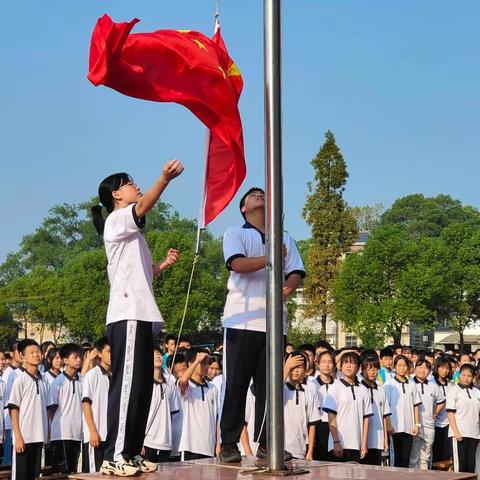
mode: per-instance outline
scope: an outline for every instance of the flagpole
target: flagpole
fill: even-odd
[[[282,141],[281,118],[281,0],[264,0],[264,67],[265,89],[265,133],[266,193],[266,241],[267,259],[266,263],[267,279],[266,309],[267,345],[267,466],[270,471],[278,471],[285,470],[284,451],[284,416],[283,393],[283,267],[282,249],[283,241],[282,209],[283,205],[282,178]]]

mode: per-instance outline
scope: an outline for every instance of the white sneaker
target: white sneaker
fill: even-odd
[[[146,473],[150,473],[156,471],[158,467],[157,463],[152,462],[146,459],[140,455],[137,455],[132,459],[133,465],[137,467],[141,472]]]
[[[100,469],[100,473],[107,475],[113,475],[126,477],[131,476],[137,476],[140,472],[139,467],[130,462],[123,459],[119,461],[112,462],[104,460]]]

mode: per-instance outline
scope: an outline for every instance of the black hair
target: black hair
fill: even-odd
[[[420,355],[420,351],[417,349],[412,349],[411,351],[412,355],[418,355],[416,356]]]
[[[185,336],[181,336],[178,343],[184,342],[188,342],[188,343],[192,344],[192,343],[189,337]]]
[[[330,344],[325,340],[318,340],[314,345],[315,352],[318,348],[324,348],[330,351],[332,351],[333,350]]]
[[[102,211],[104,206],[109,215],[113,210],[115,205],[112,193],[129,182],[132,182],[132,178],[126,173],[122,172],[111,175],[104,179],[100,184],[98,190],[98,195],[100,204],[91,207],[92,218],[95,228],[99,235],[103,235],[105,222]]]
[[[307,356],[304,350],[302,350],[298,349],[298,350],[293,351],[289,354],[286,355],[286,359],[291,358],[289,357],[301,356],[303,360],[305,370],[306,368],[307,370],[309,361]]]
[[[394,368],[395,368],[399,361],[402,360],[404,361],[408,369],[409,367],[410,369],[410,361],[405,355],[401,354],[399,355],[397,355],[394,360]]]
[[[82,357],[83,355],[83,350],[81,346],[77,344],[73,343],[68,343],[60,347],[59,352],[61,359],[68,358],[71,354],[76,353]]]
[[[297,350],[303,351],[307,352],[308,351],[315,355],[315,349],[313,345],[309,344],[304,344],[300,346],[299,346]]]
[[[263,189],[259,187],[252,187],[243,195],[240,201],[239,206],[240,211],[244,219],[246,219],[246,216],[244,212],[242,212],[242,208],[244,207],[246,199],[251,193],[256,192],[262,192],[263,194],[265,193]]]
[[[285,344],[285,349],[288,345],[289,346],[295,347],[294,346],[292,343],[288,342],[286,343]]]
[[[460,369],[460,373],[463,371],[468,370],[472,375],[473,376],[472,383],[475,378],[475,368],[470,364],[463,364]]]
[[[386,347],[380,350],[380,359],[387,357],[392,357],[393,359],[393,353],[392,349]]]
[[[14,352],[18,349],[18,345],[19,341],[18,339],[11,339],[8,343],[8,348],[9,352]]]
[[[353,363],[356,363],[357,367],[360,367],[360,356],[355,352],[347,352],[341,356],[339,363],[341,368],[346,362],[348,360]]]
[[[103,336],[96,341],[94,345],[96,349],[100,352],[102,352],[105,347],[110,345],[109,342],[108,338],[105,336]]]
[[[377,356],[366,356],[362,361],[361,366],[362,370],[366,369],[370,366],[372,366],[378,369],[380,369],[380,364]]]
[[[59,348],[53,347],[55,348],[50,349],[44,359],[43,364],[46,372],[52,368],[53,361],[56,356],[59,352]]]
[[[324,355],[329,355],[332,361],[334,366],[335,366],[335,357],[332,351],[328,350],[327,350],[320,352],[316,359],[316,363],[319,364],[321,359]]]
[[[35,340],[26,338],[20,341],[17,346],[19,353],[23,354],[25,350],[28,346],[36,346],[40,348],[38,344]]]
[[[213,365],[211,364],[216,363],[219,365],[220,370],[224,369],[223,368],[222,356],[213,354],[209,359],[209,365]]]
[[[42,354],[42,355],[46,355],[45,354],[48,348],[49,347],[51,346],[56,347],[55,343],[51,341],[43,341],[40,346]]]
[[[422,366],[422,365],[426,365],[428,369],[431,369],[431,365],[430,361],[423,357],[422,357],[418,359],[415,365],[415,367]]]
[[[378,360],[379,358],[375,350],[371,349],[366,349],[361,352],[360,359],[361,363],[363,363],[363,360],[370,357],[376,358]]]
[[[187,364],[188,365],[194,362],[198,353],[208,353],[205,349],[197,347],[192,347],[194,348],[188,349],[186,351],[185,356],[185,360]]]
[[[176,337],[173,335],[170,334],[166,336],[164,342],[166,345],[170,340],[174,340],[176,343]]]
[[[153,350],[158,352],[163,355],[163,349],[159,346],[161,345],[155,344],[153,348]]]
[[[448,366],[449,372],[447,378],[447,379],[451,379],[453,375],[452,368],[450,361],[446,356],[442,355],[436,358],[433,369],[433,374],[434,378],[438,381],[439,376],[438,373],[438,369],[443,366]]]
[[[171,355],[167,357],[166,364],[168,369],[171,370],[172,368],[172,363],[174,360],[174,365],[180,363],[186,363],[185,356],[183,353],[178,353],[177,351],[177,353],[175,356],[175,362],[174,359],[174,355]]]

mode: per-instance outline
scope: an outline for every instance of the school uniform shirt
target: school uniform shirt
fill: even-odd
[[[420,421],[422,428],[434,429],[435,423],[433,416],[436,410],[437,406],[445,403],[446,399],[441,390],[435,382],[431,382],[427,380],[423,383],[419,381],[415,376],[413,380],[416,386],[417,391],[419,394],[422,402],[419,407],[420,417]],[[423,437],[422,431],[418,434]]]
[[[391,422],[395,433],[406,433],[411,435],[415,424],[414,407],[421,405],[421,399],[413,381],[408,378],[406,382],[401,382],[396,375],[392,380],[386,383],[384,387],[391,411]]]
[[[362,379],[361,385],[366,389],[370,397],[373,415],[370,418],[367,442],[368,449],[373,449],[384,450],[384,418],[385,418],[391,415],[390,407],[386,395],[385,391],[383,386],[376,383],[372,386]]]
[[[285,429],[285,449],[292,453],[293,457],[299,459],[305,459],[306,447],[309,441],[308,434],[308,427],[320,420],[320,414],[315,394],[308,388],[304,388],[303,384],[297,388],[287,381],[284,386],[284,407]]]
[[[247,427],[247,431],[250,445],[252,452],[255,456],[260,442],[256,442],[255,435],[255,394],[254,390],[253,381],[251,381],[248,389],[246,398],[245,417],[245,423]],[[241,441],[239,441],[238,445],[241,455],[246,455],[246,454]]]
[[[224,235],[223,244],[224,256],[227,268],[231,271],[227,285],[228,291],[222,323],[224,327],[262,332],[266,332],[266,291],[265,268],[246,274],[234,272],[231,268],[231,264],[234,259],[241,257],[257,257],[266,255],[265,235],[247,221],[243,226],[232,227],[228,228]],[[287,249],[287,255],[284,264],[284,276],[286,280],[290,274],[296,273],[304,277],[305,273],[303,264],[294,240],[288,233],[284,231],[283,242]],[[287,311],[286,304],[284,304],[284,333],[287,333]]]
[[[448,419],[448,415],[446,409],[447,408],[443,408],[440,413],[436,416],[434,426],[442,428],[449,425]],[[434,378],[433,382],[438,386],[442,393],[442,396],[446,399],[448,392],[454,385],[451,381],[447,381],[445,385],[441,383]]]
[[[218,407],[218,393],[216,387],[206,381],[203,383],[198,383],[190,378],[187,389],[183,396],[179,390],[180,399],[183,407],[183,421],[179,447],[180,452],[186,451],[199,454],[213,457],[215,453],[217,427]]]
[[[150,408],[146,427],[144,445],[147,447],[158,450],[164,450],[171,451],[173,446],[172,435],[172,417],[179,413],[179,401],[176,387],[163,379],[163,383],[154,379],[154,383]]]
[[[454,413],[458,429],[463,437],[467,438],[480,439],[480,429],[479,425],[480,411],[480,391],[474,388],[464,386],[460,382],[451,388],[447,393],[446,404],[446,411]],[[453,429],[449,425],[448,437],[454,437]]]
[[[82,432],[82,378],[77,372],[75,377],[71,377],[63,371],[54,381],[50,387],[48,399],[48,407],[53,406],[57,406],[51,425],[51,440],[65,440],[82,441],[83,437]]]
[[[106,218],[104,233],[104,241],[108,264],[107,268],[110,285],[110,295],[107,313],[106,325],[123,320],[137,320],[163,323],[162,317],[155,301],[152,287],[153,275],[153,263],[150,251],[140,231],[145,224],[145,217],[137,218],[134,208],[134,203],[126,207],[115,210]]]
[[[365,388],[361,386],[357,379],[354,384],[348,383],[345,378],[333,383],[329,389],[322,408],[324,412],[335,414],[339,439],[343,449],[360,450],[362,444],[363,424],[364,418],[373,416],[372,406],[370,396]],[[328,441],[328,450],[331,451],[334,447],[332,435],[330,433]]]
[[[19,409],[19,421],[21,434],[25,443],[43,443],[47,442],[48,428],[47,403],[48,397],[48,385],[44,377],[40,374],[36,377],[24,370],[16,376],[10,393],[8,405],[9,409]],[[15,444],[15,435],[12,428],[13,444]]]
[[[105,441],[107,434],[107,423],[108,401],[108,397],[111,375],[100,365],[98,365],[87,372],[82,382],[82,402],[88,402],[91,406],[94,423],[101,441]],[[84,415],[82,415],[83,421],[83,442],[87,444],[90,440],[90,432]]]
[[[5,369],[2,378],[5,384],[5,402],[8,403],[9,395],[11,391],[13,384],[17,374],[21,373],[21,367],[13,367],[12,365],[8,365]],[[11,430],[12,428],[11,420],[8,409],[4,409],[4,426],[6,430]]]
[[[224,389],[223,374],[219,374],[211,380],[211,383],[217,388],[218,396],[218,401],[219,411],[221,406],[223,401],[222,397],[224,393]]]
[[[48,386],[50,387],[53,382],[58,375],[59,374],[55,374],[49,370],[50,371],[48,371],[42,374],[47,382]]]
[[[4,426],[4,417],[3,413],[6,406],[7,405],[6,400],[6,387],[5,383],[1,377],[0,380],[0,406],[2,413],[0,416],[0,432],[3,432]],[[3,442],[3,435],[0,435],[0,444],[4,443]]]
[[[316,388],[317,392],[317,402],[320,409],[320,420],[323,422],[328,422],[328,413],[322,409],[329,390],[336,381],[332,376],[330,382],[323,382],[319,374],[315,379],[310,381],[310,384]]]

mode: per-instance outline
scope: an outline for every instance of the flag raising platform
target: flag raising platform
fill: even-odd
[[[477,474],[434,471],[430,470],[426,471],[402,468],[370,466],[351,463],[345,463],[294,461],[288,464],[294,470],[308,470],[308,473],[296,475],[289,477],[305,480],[321,479],[330,480],[411,480],[413,475],[416,480],[477,480]],[[162,463],[156,472],[132,478],[141,478],[147,480],[250,480],[256,479],[261,480],[280,480],[284,475],[261,474],[260,469],[264,468],[265,463],[257,463],[253,457],[244,457],[241,464],[222,465],[217,458],[198,460],[190,462]],[[68,477],[74,480],[117,478],[96,473],[94,474],[73,474]]]

